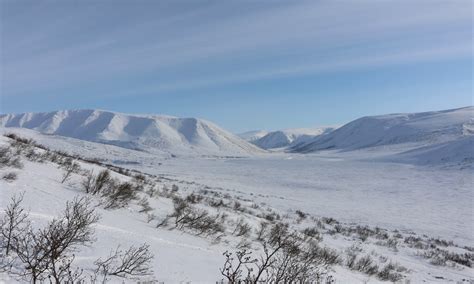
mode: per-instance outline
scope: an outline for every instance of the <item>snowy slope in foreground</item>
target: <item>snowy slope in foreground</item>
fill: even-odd
[[[368,176],[362,176],[359,181],[350,177],[350,194],[346,191],[340,192],[341,184],[336,185],[337,191],[311,189],[300,195],[293,190],[285,192],[287,197],[278,196],[284,192],[275,192],[275,187],[271,185],[268,192],[258,192],[263,187],[255,183],[255,190],[247,191],[245,186],[238,186],[236,191],[228,184],[221,187],[212,182],[191,178],[193,182],[188,182],[177,175],[172,179],[154,175],[146,176],[145,187],[137,192],[138,198],[123,208],[105,210],[100,204],[104,197],[89,195],[101,218],[95,229],[97,238],[95,242],[74,252],[76,257],[74,264],[83,269],[86,276],[94,271],[94,260],[108,255],[112,249],[118,246],[125,247],[147,243],[155,256],[151,265],[158,283],[215,283],[222,279],[219,270],[224,260],[222,254],[225,250],[235,251],[244,245],[258,252],[260,245],[256,240],[260,221],[270,222],[266,216],[278,216],[294,230],[313,229],[320,238],[317,245],[329,248],[340,256],[341,262],[332,266],[329,273],[335,277],[335,283],[378,283],[382,281],[377,275],[369,275],[349,269],[345,263],[350,253],[356,253],[358,259],[368,256],[378,265],[375,269],[381,271],[391,263],[403,275],[401,281],[416,283],[452,283],[472,280],[473,268],[449,262],[443,265],[433,265],[431,257],[425,259],[423,255],[430,256],[434,248],[460,256],[468,255],[468,249],[454,243],[419,235],[404,228],[406,224],[402,223],[396,232],[382,228],[359,227],[357,223],[338,222],[331,218],[321,218],[306,210],[322,208],[316,204],[323,193],[342,194],[331,197],[331,202],[321,200],[330,208],[335,208],[333,203],[345,195],[349,200],[359,195],[368,204],[379,204],[366,199],[374,195],[364,189],[359,193],[354,192]],[[12,195],[25,192],[24,206],[29,212],[34,226],[43,226],[63,210],[65,201],[70,200],[77,196],[87,196],[81,185],[89,171],[97,173],[104,169],[102,165],[88,163],[80,160],[76,161],[82,170],[74,173],[67,182],[60,183],[65,171],[54,162],[21,156],[24,168],[0,167],[0,176],[13,172],[19,176],[14,180],[0,179],[0,218]],[[195,199],[197,204],[193,205],[213,215],[222,213],[224,230],[221,236],[196,235],[191,231],[182,230],[174,226],[174,219],[167,225],[156,226],[173,211],[174,205],[168,189],[178,186],[175,194],[184,197],[192,195],[205,199]],[[412,196],[404,196],[415,190],[409,188],[399,196],[407,199],[400,203],[411,209],[399,208],[400,214],[371,214],[370,217],[387,215],[396,218],[403,212],[419,210],[423,212],[419,217],[435,218],[436,224],[443,226],[445,221],[422,207],[436,192],[432,186],[425,186],[431,194],[422,193],[423,203],[410,203]],[[437,206],[428,206],[441,217],[451,214],[466,226],[470,226],[471,214],[466,218],[457,211],[469,213],[468,207],[458,203],[453,207],[449,201],[451,197],[464,191],[457,189],[453,194],[443,195],[443,201],[451,209]],[[332,162],[326,161],[319,172],[323,179],[325,175],[334,183],[348,179],[347,172],[341,174],[345,178],[334,178],[335,169],[347,166],[359,177],[361,167],[342,163],[324,171]],[[240,165],[234,168],[228,168],[229,176],[223,175],[215,176],[216,180],[226,183],[240,171],[246,169],[255,174],[262,172]],[[373,206],[360,206],[360,202],[354,207],[337,207],[341,215],[353,216],[354,211]],[[221,159],[192,159],[196,161],[217,163],[215,169],[225,169],[231,165]],[[251,229],[246,236],[236,234],[236,227],[242,219]],[[146,198],[152,211],[151,216],[141,212],[141,198]],[[122,182],[136,182],[133,177],[112,172],[114,178]],[[109,283],[137,283],[138,279],[112,278]],[[0,282],[14,283],[17,278],[0,272]],[[249,159],[264,159],[270,157],[266,155],[247,159],[228,159],[232,162],[248,164]],[[183,166],[195,166],[208,174],[210,168],[183,160]],[[226,205],[216,208],[211,203],[207,203],[208,198],[214,201],[222,200]],[[69,141],[75,139],[49,135],[49,139]],[[0,136],[0,147],[8,145],[8,138]],[[274,171],[271,180],[286,175]],[[415,189],[419,187],[421,175],[412,170],[418,181]],[[295,184],[308,180],[289,177]],[[314,158],[313,155],[298,155],[299,159]],[[380,167],[376,166],[369,171],[371,176]],[[78,140],[87,147],[94,143]],[[473,198],[458,199],[466,204]],[[393,194],[389,193],[390,204],[393,204]],[[119,148],[111,145],[101,145],[105,148]],[[286,209],[278,204],[285,204],[293,209]],[[302,167],[297,170],[301,175],[301,170],[314,167]],[[400,179],[396,178],[396,186],[400,188]],[[23,128],[21,134],[33,131]],[[303,210],[303,217],[294,210]],[[393,174],[393,170],[383,170],[388,174]],[[382,177],[383,182],[387,184],[387,177]],[[138,152],[121,148],[125,152]],[[186,173],[196,173],[185,168]],[[253,182],[262,181],[261,176]],[[318,185],[327,186],[318,180]],[[388,208],[381,206],[384,213]],[[281,170],[289,169],[287,164]],[[316,199],[308,199],[312,194]],[[309,177],[314,175],[312,169]],[[268,183],[268,179],[261,185]]]
[[[263,149],[272,149],[286,147],[293,143],[298,144],[306,142],[313,139],[318,136],[324,134],[331,132],[335,128],[331,127],[323,127],[319,128],[315,128],[313,129],[309,128],[291,129],[275,131],[267,133],[266,135],[253,141],[251,142]]]
[[[295,152],[306,153],[329,149],[344,150],[352,150],[380,146],[384,146],[400,144],[410,144],[412,148],[416,147],[433,145],[457,140],[474,134],[474,107],[467,107],[458,109],[418,113],[404,114],[394,114],[366,117],[361,118],[349,123],[327,135],[319,137],[313,141],[291,149]]]
[[[51,134],[75,138],[83,140],[116,145],[121,147],[151,151],[163,151],[178,154],[231,155],[246,155],[262,152],[258,148],[251,144],[207,121],[193,118],[180,118],[168,116],[144,115],[133,115],[97,110],[69,110],[44,113],[29,113],[0,115],[0,126],[7,127],[18,127],[32,129],[45,134]]]

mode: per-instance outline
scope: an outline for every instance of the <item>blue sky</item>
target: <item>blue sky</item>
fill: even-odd
[[[157,113],[205,118],[235,132],[256,129],[276,129],[341,124],[361,116],[397,112],[411,112],[452,108],[473,105],[472,4],[471,0],[439,1],[346,0],[342,1],[234,1],[184,0],[180,1],[122,0],[79,1],[1,0],[1,76],[0,113],[96,108],[133,113]]]

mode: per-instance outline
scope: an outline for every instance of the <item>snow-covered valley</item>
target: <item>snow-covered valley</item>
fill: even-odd
[[[221,151],[199,151],[173,147],[163,151],[147,148],[137,149],[118,143],[99,143],[94,139],[81,139],[41,133],[30,129],[10,127],[0,129],[2,135],[14,133],[20,137],[31,138],[50,149],[78,157],[81,170],[74,173],[67,182],[60,183],[65,169],[52,161],[40,162],[30,159],[26,153],[20,154],[24,168],[1,167],[0,172],[2,176],[12,172],[18,174],[15,180],[0,179],[0,209],[6,209],[12,196],[24,192],[24,205],[30,212],[30,217],[37,226],[46,223],[62,210],[66,201],[86,194],[82,188],[82,183],[90,169],[97,173],[111,164],[114,177],[127,182],[131,177],[117,173],[114,169],[134,170],[132,176],[139,173],[146,174],[146,180],[136,198],[125,206],[115,209],[105,209],[100,203],[103,198],[92,197],[102,218],[96,226],[97,241],[93,245],[78,252],[75,264],[92,274],[94,260],[105,256],[118,245],[129,246],[147,242],[155,256],[152,266],[155,274],[146,278],[169,283],[183,282],[212,283],[224,279],[218,269],[224,264],[223,253],[245,247],[253,248],[257,254],[260,250],[256,235],[261,222],[288,223],[292,230],[316,229],[319,246],[333,250],[339,255],[338,260],[328,265],[327,271],[337,283],[371,282],[388,281],[381,274],[384,267],[393,262],[395,266],[394,271],[402,276],[391,281],[431,282],[474,281],[472,268],[474,236],[473,191],[474,178],[472,133],[465,129],[463,135],[450,131],[448,139],[397,143],[347,151],[327,150],[306,154],[256,150],[230,135],[240,145],[246,145],[251,152]],[[188,198],[200,200],[193,205],[206,211],[220,222],[224,229],[217,234],[199,234],[191,230],[183,230],[171,224],[156,227],[173,212],[174,197]],[[357,251],[358,259],[368,255],[377,266],[377,272],[352,267],[347,261]],[[152,211],[145,214],[141,211],[140,201],[144,196],[148,201]],[[241,236],[238,232],[242,220],[249,225],[250,230]],[[12,139],[1,136],[0,146],[11,147]],[[0,278],[8,282],[22,279],[3,273]],[[455,253],[461,259],[449,258],[443,252]],[[136,281],[112,277],[110,281]],[[217,207],[211,205],[220,200],[225,204]],[[446,160],[440,153],[455,158]],[[152,189],[157,191],[157,195],[147,193]],[[228,216],[224,220],[218,219],[224,214]]]

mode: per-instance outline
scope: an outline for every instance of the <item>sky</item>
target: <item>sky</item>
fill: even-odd
[[[0,0],[0,58],[0,113],[40,112],[64,109],[102,109],[130,113],[149,113],[204,118],[235,132],[258,129],[270,130],[327,125],[339,125],[362,116],[379,114],[447,109],[473,105],[473,5],[471,0],[330,0],[297,1],[243,0],[216,1],[204,0],[153,1],[149,0],[86,0],[80,1]]]

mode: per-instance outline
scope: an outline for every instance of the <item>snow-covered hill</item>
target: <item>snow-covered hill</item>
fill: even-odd
[[[377,116],[364,117],[353,121],[327,135],[318,137],[313,141],[297,146],[291,150],[295,152],[306,153],[329,149],[344,150],[352,150],[378,146],[398,145],[402,144],[409,145],[412,149],[452,141],[456,141],[474,133],[474,107],[466,107],[457,109],[419,113],[393,114]]]
[[[268,134],[268,131],[262,130],[252,130],[254,131],[249,131],[242,133],[238,134],[239,137],[249,142],[252,142],[259,139]]]
[[[270,132],[258,139],[251,141],[254,144],[258,146],[263,149],[272,149],[286,147],[294,143],[299,144],[313,139],[317,136],[331,132],[335,128],[331,127],[323,127],[319,128],[309,128],[289,129]]]
[[[32,129],[45,134],[51,134],[114,145],[127,148],[143,150],[152,152],[161,151],[171,153],[175,155],[186,154],[211,155],[247,155],[261,152],[260,149],[210,122],[194,118],[180,118],[168,116],[148,115],[134,115],[98,110],[68,110],[43,113],[29,113],[0,115],[0,126],[7,127],[16,127]]]

